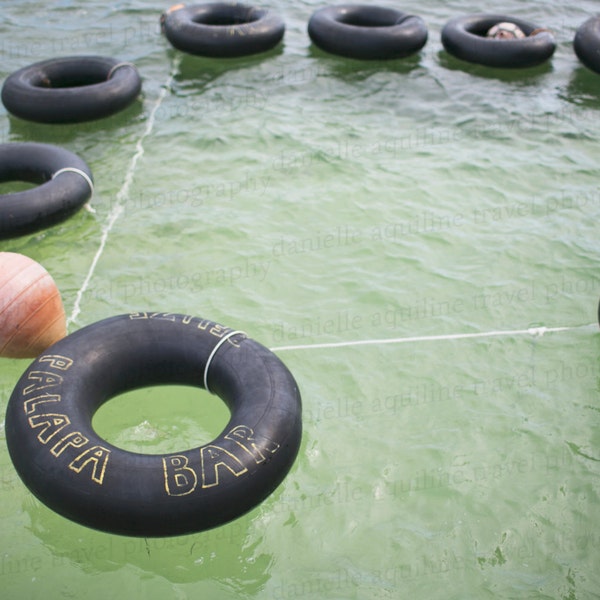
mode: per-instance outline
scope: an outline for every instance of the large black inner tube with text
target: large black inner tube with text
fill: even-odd
[[[11,74],[4,82],[1,94],[2,102],[8,111],[19,118],[36,122],[56,124],[75,123],[98,119],[109,116],[122,110],[132,103],[141,91],[141,79],[136,67],[132,64],[109,57],[95,56],[71,56],[45,60],[25,67]]]
[[[230,58],[262,53],[275,47],[282,40],[285,30],[285,25],[282,19],[273,11],[239,3],[217,3],[188,5],[175,5],[161,16],[161,27],[166,37],[173,47],[185,53],[210,57]]]
[[[425,45],[428,35],[427,27],[421,17],[407,14],[394,9],[375,6],[345,4],[343,5],[329,6],[319,9],[312,14],[308,24],[308,34],[314,44],[326,52],[352,58],[369,60],[402,58],[417,52]]]
[[[83,328],[56,343],[34,361],[19,380],[8,403],[5,428],[8,450],[17,472],[34,495],[54,511],[78,523],[106,532],[136,536],[171,536],[201,531],[229,522],[257,506],[282,482],[296,458],[301,440],[301,400],[297,384],[286,366],[268,349],[239,332],[207,320],[184,315],[161,313],[137,313],[109,318]],[[103,403],[125,391],[161,384],[178,384],[206,388],[224,400],[231,413],[230,419],[221,434],[208,444],[167,454],[141,454],[122,450],[103,439],[92,429],[92,416]]]
[[[87,164],[78,156],[63,148],[48,144],[29,142],[0,144],[0,182],[26,182],[40,185],[33,188],[0,195],[0,239],[7,239],[34,232],[52,225],[65,219],[79,209],[91,196],[93,189],[92,174]]]
[[[548,60],[555,51],[556,43],[553,34],[530,22],[510,16],[498,14],[486,14],[482,13],[453,18],[442,28],[441,41],[446,51],[456,57],[469,62],[497,68],[523,68],[536,66]],[[491,27],[502,22],[508,22],[516,24],[523,32],[526,37],[519,39],[501,39],[487,38],[486,34]],[[536,29],[541,31],[531,36]]]

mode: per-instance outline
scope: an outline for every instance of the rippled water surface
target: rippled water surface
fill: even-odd
[[[40,233],[0,243],[0,251],[21,252],[42,263],[59,284],[72,331],[111,315],[140,310],[179,312],[206,317],[245,331],[277,353],[295,375],[302,393],[304,433],[299,457],[282,485],[261,506],[234,522],[208,532],[168,539],[131,539],[93,531],[55,515],[28,492],[15,473],[4,443],[0,449],[0,586],[2,598],[129,598],[392,599],[538,598],[580,600],[599,597],[599,337],[595,323],[600,286],[598,271],[598,125],[600,77],[579,64],[571,45],[577,27],[598,9],[597,2],[506,2],[501,11],[550,27],[559,42],[554,57],[544,66],[517,72],[474,66],[449,57],[440,43],[440,30],[451,16],[501,8],[463,1],[402,4],[402,10],[422,15],[429,28],[429,42],[419,54],[404,60],[366,63],[325,55],[310,44],[305,25],[319,2],[270,2],[288,25],[282,47],[261,56],[230,60],[199,59],[174,51],[158,31],[161,4],[146,2],[65,2],[0,2],[0,77],[36,61],[59,55],[104,54],[136,63],[143,78],[143,96],[132,107],[109,119],[78,125],[54,126],[27,123],[0,110],[0,141],[45,141],[63,146],[86,159],[96,179],[91,209]],[[94,425],[111,443],[142,452],[169,452],[212,440],[228,420],[221,401],[191,388],[147,388],[107,403],[96,416]],[[2,412],[27,361],[1,359],[0,404]],[[398,340],[394,343],[343,344],[371,340]]]

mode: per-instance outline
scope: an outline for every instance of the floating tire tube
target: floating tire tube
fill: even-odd
[[[575,52],[580,61],[588,68],[600,74],[600,15],[589,19],[580,26],[577,31],[573,43]]]
[[[60,340],[34,361],[19,380],[8,403],[5,424],[6,441],[13,464],[25,484],[37,498],[59,514],[85,526],[112,533],[135,536],[170,536],[202,531],[229,522],[257,506],[282,482],[296,458],[301,440],[301,400],[297,384],[286,366],[269,350],[244,334],[205,319],[178,314],[137,313],[109,318],[83,328]],[[206,389],[222,398],[232,413],[222,433],[206,445],[165,454],[137,454],[113,446],[95,432],[90,421],[98,408],[109,399],[128,390],[160,384],[182,384]]]
[[[63,220],[75,212],[91,197],[93,190],[92,174],[87,164],[78,156],[62,148],[48,144],[30,142],[16,143],[0,144],[0,182],[19,181],[40,184],[28,190],[0,195],[0,239],[8,239],[40,230]]]
[[[356,59],[390,59],[406,57],[418,51],[425,45],[428,35],[427,28],[422,18],[404,13],[394,9],[367,5],[355,5],[346,4],[325,7],[314,12],[309,20],[308,27],[308,34],[313,43],[321,49],[330,53]]]
[[[2,101],[7,110],[15,116],[27,120],[45,123],[74,123],[103,118],[118,112],[130,105],[141,92],[141,78],[134,64],[112,58],[99,56],[72,56],[45,60],[23,68],[11,74],[4,83],[1,95]]]
[[[548,60],[554,52],[556,47],[555,39],[549,31],[527,21],[510,16],[494,14],[475,14],[473,15],[457,17],[448,21],[442,30],[441,39],[443,45],[447,52],[460,59],[470,62],[492,67],[507,68],[522,68],[536,66]],[[521,29],[525,36],[518,39],[496,39],[485,36],[492,27],[500,23],[513,23]]]
[[[237,57],[265,52],[275,47],[283,38],[285,27],[283,20],[273,11],[255,7],[240,3],[207,3],[187,6],[180,4],[173,6],[161,16],[161,27],[168,41],[177,49],[188,54],[226,58]]]

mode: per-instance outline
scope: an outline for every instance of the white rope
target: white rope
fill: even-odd
[[[122,186],[116,196],[116,201],[109,215],[101,235],[100,244],[81,287],[77,293],[72,312],[67,322],[67,326],[76,320],[81,311],[80,307],[82,298],[87,289],[92,278],[99,260],[103,252],[109,236],[114,225],[123,211],[124,203],[127,199],[138,161],[144,154],[143,142],[153,129],[157,112],[169,91],[179,66],[181,58],[177,57],[170,74],[162,88],[148,119],[146,128],[136,145],[136,151],[133,156],[128,169]]]
[[[109,80],[117,69],[124,67],[130,67],[136,70],[137,72],[137,68],[136,65],[130,62],[119,62],[112,67],[108,73],[106,79]]]
[[[333,348],[367,345],[396,344],[451,340],[462,339],[525,335],[538,336],[542,336],[547,333],[552,333],[592,327],[597,327],[597,324],[593,323],[589,325],[557,327],[550,328],[544,327],[534,327],[526,329],[516,330],[507,330],[473,333],[451,334],[394,338],[374,339],[301,345],[290,345],[270,348],[271,351],[283,352],[281,351]]]
[[[77,174],[81,176],[87,183],[89,185],[90,191],[93,195],[94,188],[93,183],[90,177],[83,170],[73,167],[66,167],[58,170],[52,175],[52,179],[54,179],[59,175],[66,172],[72,172]]]
[[[215,345],[208,358],[205,366],[203,380],[204,384],[204,388],[210,393],[212,393],[209,388],[208,383],[208,373],[209,367],[214,357],[221,346],[230,338],[235,335],[240,334],[246,336],[245,332],[238,330],[232,330],[223,336],[217,344]]]

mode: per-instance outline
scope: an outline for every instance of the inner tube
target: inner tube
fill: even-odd
[[[535,66],[549,59],[555,51],[556,45],[553,35],[549,32],[532,23],[510,16],[495,14],[476,14],[452,18],[442,29],[441,38],[442,43],[447,52],[462,60],[487,66],[503,68],[522,68]],[[526,36],[521,39],[495,39],[485,37],[487,32],[495,25],[502,22],[515,23],[523,32]]]
[[[282,40],[286,26],[282,19],[272,11],[239,3],[207,3],[187,6],[180,4],[174,6],[161,16],[161,27],[168,40],[176,49],[194,55],[227,58],[244,56],[264,52],[273,48]]]
[[[427,27],[421,17],[407,14],[394,9],[367,5],[355,5],[345,4],[325,7],[314,12],[309,20],[308,27],[308,34],[313,43],[321,49],[330,53],[356,59],[390,59],[406,57],[418,51],[425,45],[428,35]]]
[[[0,144],[0,182],[19,181],[40,184],[36,187],[23,191],[0,195],[0,239],[7,239],[34,232],[63,220],[75,212],[91,197],[93,190],[93,178],[89,167],[80,157],[62,148],[49,144],[25,142]]]
[[[100,56],[71,56],[42,61],[23,68],[11,74],[4,83],[1,95],[2,101],[7,110],[15,116],[30,121],[59,124],[82,122],[106,117],[120,111],[132,103],[141,91],[141,80],[136,67],[131,63]]]
[[[588,68],[596,73],[600,73],[600,15],[589,19],[580,26],[577,31],[573,43],[575,52],[580,61]]]
[[[257,506],[282,482],[296,458],[301,440],[301,400],[298,387],[290,371],[271,351],[242,333],[205,319],[179,314],[142,312],[111,317],[81,329],[54,344],[32,363],[17,383],[8,404],[5,423],[6,440],[11,458],[22,481],[39,500],[61,515],[86,526],[111,533],[146,537],[175,536],[206,530],[231,521]],[[134,389],[161,384],[182,384],[206,389],[223,399],[232,414],[222,433],[208,444],[167,454],[144,454],[125,451],[102,439],[92,428],[92,418],[97,409],[112,397]]]

